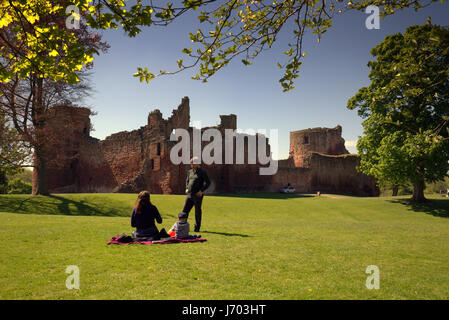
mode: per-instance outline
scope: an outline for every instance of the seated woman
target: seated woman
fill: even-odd
[[[169,237],[164,228],[159,231],[155,224],[155,219],[160,225],[162,222],[162,218],[157,208],[151,203],[150,199],[150,195],[148,191],[143,191],[139,193],[139,194],[132,212],[131,219],[131,226],[136,228],[136,232],[132,232],[134,237],[139,237],[152,238],[152,240],[158,240],[164,237]]]

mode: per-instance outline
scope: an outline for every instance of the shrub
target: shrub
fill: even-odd
[[[32,185],[29,183],[23,181],[23,180],[17,178],[8,182],[7,189],[7,193],[10,194],[31,194],[32,190]]]

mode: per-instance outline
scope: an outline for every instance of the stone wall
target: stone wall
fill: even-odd
[[[376,181],[371,177],[358,172],[356,168],[359,164],[360,160],[358,156],[354,154],[334,155],[336,156],[312,152],[310,156],[310,189],[314,192],[318,191],[368,196],[379,196],[379,190],[376,185]]]
[[[190,114],[189,101],[186,96],[168,120],[164,120],[159,110],[152,111],[148,118],[148,124],[136,130],[120,132],[107,137],[101,141],[90,136],[91,127],[90,118],[91,111],[86,108],[59,106],[51,109],[48,119],[48,167],[47,171],[48,187],[51,192],[136,192],[143,189],[151,189],[155,193],[181,193],[185,189],[179,187],[179,177],[185,176],[185,169],[172,164],[169,159],[169,151],[171,144],[169,137],[173,129],[178,128],[189,129]]]
[[[296,188],[297,192],[310,192],[309,183],[309,174],[310,170],[308,168],[300,167],[295,167],[293,159],[294,158],[290,158],[278,161],[278,170],[276,174],[271,177],[270,183],[267,184],[268,187],[267,192],[279,192],[279,190],[285,187],[289,184]]]

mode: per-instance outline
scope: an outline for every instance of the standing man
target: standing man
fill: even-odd
[[[199,233],[201,225],[202,212],[201,208],[203,197],[203,192],[208,188],[210,184],[210,180],[206,171],[201,168],[197,157],[193,157],[190,161],[191,169],[187,172],[186,183],[186,197],[184,207],[182,211],[188,214],[194,205],[195,207],[195,224],[194,231]]]

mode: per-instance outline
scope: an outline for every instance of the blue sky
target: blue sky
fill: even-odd
[[[193,68],[176,75],[161,77],[147,83],[142,83],[131,75],[140,67],[147,67],[156,74],[160,69],[176,71],[176,60],[181,58],[188,62],[181,49],[192,46],[187,33],[197,31],[196,18],[192,15],[184,17],[167,27],[150,27],[135,38],[129,38],[118,30],[102,32],[104,38],[111,46],[109,52],[95,58],[92,81],[96,92],[84,102],[99,114],[91,118],[95,130],[90,135],[100,139],[117,132],[134,130],[146,124],[148,113],[154,109],[159,109],[167,119],[185,96],[190,97],[191,121],[201,121],[203,126],[218,125],[220,114],[237,114],[237,127],[244,129],[279,129],[279,158],[288,158],[289,132],[312,127],[334,127],[339,124],[343,127],[343,137],[347,142],[349,152],[356,152],[356,148],[350,146],[362,133],[361,121],[356,112],[346,109],[346,103],[360,88],[369,84],[367,62],[373,59],[369,51],[389,34],[404,32],[407,26],[424,23],[430,15],[434,24],[449,25],[449,3],[436,3],[417,12],[412,9],[407,9],[380,21],[380,30],[369,30],[364,26],[368,14],[361,12],[345,13],[337,16],[331,29],[325,33],[319,44],[313,35],[306,36],[303,46],[307,53],[293,91],[283,93],[278,80],[282,75],[275,63],[284,61],[283,51],[288,49],[287,44],[291,35],[287,28],[271,51],[264,52],[252,65],[245,67],[238,58],[205,83],[189,79],[195,74]]]

